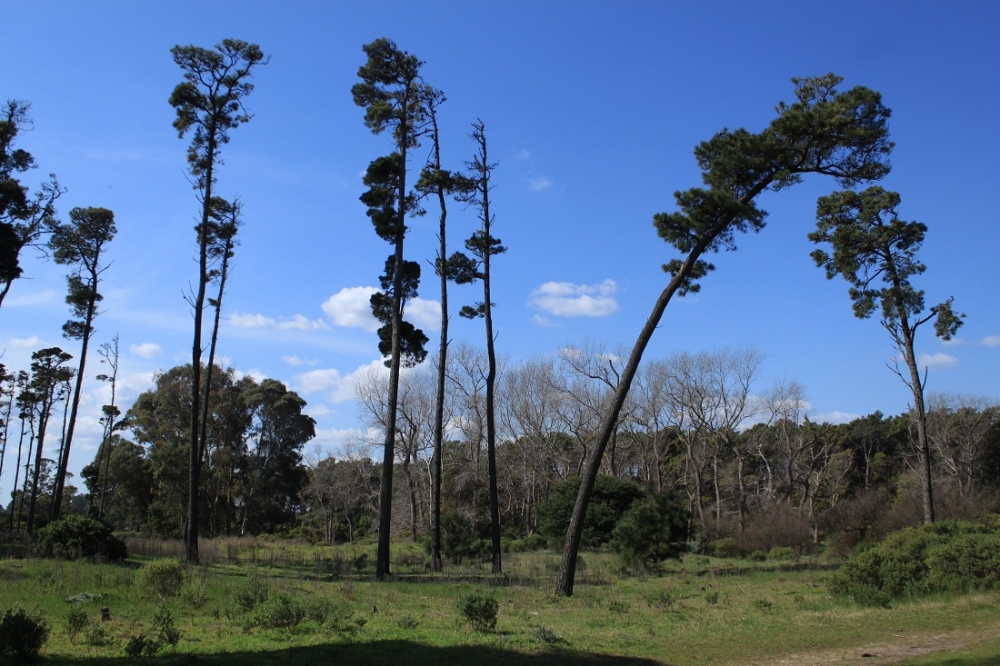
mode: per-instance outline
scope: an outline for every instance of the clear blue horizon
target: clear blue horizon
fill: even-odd
[[[443,160],[454,169],[472,157],[471,122],[482,118],[495,160],[495,232],[509,249],[494,265],[498,350],[513,362],[592,342],[613,348],[632,345],[666,279],[660,266],[677,255],[656,236],[651,217],[674,209],[673,192],[701,184],[692,149],[723,128],[759,131],[773,118],[777,102],[793,98],[792,78],[837,72],[845,88],[860,85],[879,91],[892,111],[893,172],[879,184],[902,195],[901,218],[925,222],[929,229],[921,256],[928,269],[916,282],[933,304],[952,296],[967,319],[956,341],[944,345],[923,329],[917,347],[929,372],[927,390],[1000,397],[1000,314],[998,304],[1000,227],[993,201],[998,179],[1000,85],[1000,6],[992,2],[693,3],[507,2],[268,3],[176,2],[0,2],[3,98],[30,101],[33,127],[17,139],[40,166],[23,180],[34,187],[52,172],[67,189],[58,206],[62,219],[77,205],[112,208],[119,228],[100,290],[105,297],[93,345],[121,336],[122,409],[151,384],[155,373],[190,361],[191,315],[183,297],[195,276],[195,194],[185,176],[187,138],[178,139],[167,97],[183,77],[169,54],[175,44],[211,47],[229,36],[259,44],[272,60],[257,72],[247,104],[255,118],[232,132],[219,175],[219,193],[242,198],[245,217],[225,305],[219,352],[238,372],[280,379],[308,401],[322,451],[334,451],[358,426],[352,383],[356,374],[380,362],[367,300],[390,248],[376,237],[359,200],[362,174],[371,160],[391,150],[387,137],[371,135],[350,96],[366,43],[384,35],[424,61],[423,78],[449,97],[442,109]],[[806,387],[810,418],[840,423],[876,411],[894,415],[907,409],[909,392],[888,368],[895,354],[879,322],[854,319],[843,280],[828,281],[809,257],[816,198],[837,189],[834,180],[814,177],[787,191],[760,197],[769,225],[759,234],[737,239],[738,251],[718,255],[700,293],[672,302],[647,357],[750,345],[767,354],[760,391],[775,377],[795,378]],[[25,272],[0,309],[0,360],[10,368],[28,368],[32,351],[57,344],[76,356],[79,343],[63,339],[65,270],[30,253],[21,257]],[[99,441],[99,412],[107,391],[95,379],[99,358],[92,353],[70,468],[75,474],[92,459]],[[419,301],[407,310],[436,345],[437,286],[426,269]],[[426,266],[434,255],[436,214],[413,221],[406,253]],[[449,238],[456,250],[477,224],[473,213],[452,205]],[[453,319],[452,339],[482,345],[481,324]],[[473,302],[477,287],[452,291],[452,303]],[[0,494],[8,497],[10,464],[0,480]]]

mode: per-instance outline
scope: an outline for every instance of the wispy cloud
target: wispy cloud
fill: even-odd
[[[134,344],[129,347],[131,353],[136,356],[147,359],[156,358],[162,354],[162,347],[156,343],[146,342],[139,344]]]
[[[531,152],[524,148],[519,148],[513,150],[513,159],[520,161],[529,159],[531,156]]]
[[[917,363],[920,368],[929,368],[940,369],[957,367],[959,364],[959,358],[941,352],[932,354],[919,354],[917,357]]]
[[[986,336],[981,339],[980,344],[991,347],[1000,346],[1000,335],[994,335],[992,336]]]
[[[40,346],[41,340],[38,336],[34,335],[29,338],[11,338],[8,343],[11,348],[20,349],[34,349]]]
[[[314,359],[309,360],[300,358],[296,355],[288,355],[280,357],[287,364],[293,366],[315,366],[319,361]]]
[[[259,314],[251,314],[235,312],[230,319],[230,324],[238,328],[258,328],[282,330],[298,330],[305,331],[329,328],[326,323],[320,320],[310,320],[301,314],[297,314],[291,317],[276,319]]]
[[[816,423],[828,423],[832,425],[836,425],[849,423],[861,417],[860,414],[845,412],[835,410],[827,413],[815,414],[810,416],[810,420]]]
[[[539,315],[533,315],[531,319],[533,323],[539,326],[544,327],[557,327],[558,325],[550,319],[546,317]]]
[[[580,316],[597,317],[609,316],[619,309],[618,301],[611,295],[617,291],[617,285],[614,280],[608,279],[601,283],[594,285],[579,285],[567,282],[546,282],[532,292],[528,302],[529,306],[555,316],[568,317]]]
[[[325,394],[328,401],[334,404],[343,403],[355,399],[355,384],[360,378],[370,376],[372,372],[389,372],[381,359],[376,359],[366,364],[345,375],[341,374],[337,369],[331,368],[312,370],[296,375],[292,383],[293,389],[305,395],[317,393]]]
[[[43,290],[43,291],[23,293],[15,293],[5,299],[3,303],[4,307],[33,306],[53,301],[57,296],[56,290]]]
[[[528,189],[533,192],[540,192],[548,189],[553,185],[553,181],[547,177],[541,176],[543,177],[536,177],[529,180]]]

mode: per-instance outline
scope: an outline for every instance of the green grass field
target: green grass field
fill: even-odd
[[[481,565],[448,566],[444,577],[427,573],[421,550],[403,543],[393,555],[395,582],[372,582],[373,546],[312,546],[279,541],[220,540],[203,542],[204,565],[186,569],[181,595],[161,599],[143,584],[142,564],[152,558],[178,555],[179,543],[132,540],[127,566],[13,558],[0,562],[0,611],[17,605],[43,615],[52,631],[41,655],[50,664],[198,663],[243,666],[262,664],[673,664],[754,664],[897,663],[965,666],[1000,663],[1000,594],[986,593],[898,601],[889,608],[865,608],[831,597],[822,584],[831,567],[814,562],[750,563],[689,555],[656,577],[623,577],[610,553],[584,553],[584,568],[573,598],[553,596],[558,554],[546,551],[506,555],[507,579],[498,582]],[[263,583],[273,596],[285,595],[297,608],[328,608],[323,621],[308,615],[291,628],[255,628],[235,602],[251,578]],[[181,640],[152,657],[126,657],[125,648],[132,636],[155,636],[154,618],[163,608],[170,611]],[[458,597],[476,591],[494,593],[500,605],[494,632],[476,632],[455,608]],[[86,613],[84,630],[70,631],[70,609]],[[101,621],[101,608],[110,610],[110,620]]]

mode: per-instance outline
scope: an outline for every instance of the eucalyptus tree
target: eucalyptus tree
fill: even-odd
[[[42,465],[42,457],[45,439],[52,411],[58,401],[66,397],[63,390],[74,374],[74,370],[63,365],[73,357],[58,347],[52,347],[33,352],[32,357],[30,382],[23,394],[26,407],[35,413],[35,458],[27,524],[27,533],[33,532]]]
[[[828,280],[841,274],[848,283],[855,316],[865,320],[880,310],[881,321],[906,369],[900,369],[898,359],[890,367],[911,392],[917,429],[917,450],[921,472],[924,523],[932,523],[935,517],[933,496],[932,467],[924,394],[926,369],[922,378],[915,350],[915,338],[918,328],[934,319],[935,335],[949,341],[962,324],[963,315],[953,312],[951,298],[930,308],[925,313],[924,292],[912,286],[911,278],[923,273],[926,267],[917,258],[927,227],[923,223],[900,220],[896,211],[901,201],[899,194],[874,186],[861,192],[841,191],[819,199],[817,206],[817,229],[808,236],[816,244],[829,244],[832,254],[818,248],[811,255],[818,266],[825,269]]]
[[[389,549],[390,541],[393,469],[400,368],[404,365],[415,365],[425,358],[426,335],[402,318],[406,299],[415,297],[420,275],[420,264],[404,259],[404,242],[407,230],[406,218],[421,213],[416,194],[407,189],[408,152],[419,145],[420,136],[426,132],[429,114],[428,99],[437,99],[438,94],[421,81],[420,70],[423,63],[413,55],[401,50],[390,39],[380,38],[362,47],[368,59],[358,70],[360,81],[351,88],[355,104],[365,108],[365,124],[375,135],[389,130],[394,151],[371,162],[364,177],[364,183],[369,189],[360,196],[378,236],[394,247],[380,279],[382,290],[372,296],[373,313],[383,325],[379,330],[380,348],[390,370],[383,461],[376,576],[381,579],[390,573]]]
[[[90,338],[94,333],[93,324],[98,304],[103,298],[98,289],[99,278],[108,266],[103,260],[104,251],[117,232],[112,211],[104,208],[75,208],[69,213],[70,223],[53,225],[48,245],[57,264],[71,265],[71,272],[67,277],[69,291],[65,301],[72,307],[73,317],[63,325],[64,338],[82,340],[66,433],[57,465],[51,510],[51,519],[59,517],[69,457],[77,420]]]
[[[29,117],[30,103],[18,100],[8,100],[0,112],[0,306],[8,293],[14,281],[22,276],[23,270],[19,262],[21,251],[27,247],[37,246],[40,238],[49,226],[55,222],[55,202],[63,192],[53,174],[34,194],[29,194],[29,188],[20,182],[17,176],[35,168],[35,160],[29,152],[14,147],[19,133],[32,125]]]
[[[683,255],[663,265],[670,278],[640,333],[625,366],[598,441],[590,453],[564,546],[555,592],[561,595],[572,595],[579,546],[587,505],[602,459],[643,354],[673,295],[698,291],[700,279],[715,268],[703,258],[704,253],[735,249],[736,234],[763,229],[766,213],[755,205],[755,198],[764,191],[785,189],[799,182],[804,174],[815,173],[835,177],[843,187],[881,178],[889,172],[887,159],[893,145],[888,138],[889,110],[882,104],[880,94],[860,86],[841,93],[837,89],[843,78],[830,74],[814,78],[794,79],[796,102],[778,104],[778,115],[762,133],[724,129],[694,149],[706,187],[674,193],[679,211],[654,215],[654,224],[659,235]]]
[[[184,82],[175,87],[169,99],[177,114],[173,124],[181,138],[192,131],[192,140],[187,153],[188,171],[201,208],[199,222],[196,227],[198,254],[198,276],[195,289],[189,300],[194,316],[190,418],[189,487],[187,531],[185,536],[187,561],[198,563],[198,492],[201,462],[199,434],[202,342],[202,328],[207,288],[212,276],[209,265],[214,228],[216,169],[221,162],[221,147],[230,141],[229,131],[250,120],[251,116],[244,105],[244,99],[255,87],[249,80],[255,68],[269,61],[257,45],[240,40],[226,39],[212,49],[190,46],[176,46],[171,50],[175,63],[184,71]]]
[[[476,209],[481,225],[466,242],[466,248],[476,258],[477,266],[470,278],[482,280],[484,299],[472,306],[464,306],[459,313],[463,318],[484,318],[488,367],[486,378],[486,435],[491,519],[492,573],[502,573],[499,502],[497,488],[496,437],[496,413],[495,402],[497,366],[492,310],[494,304],[491,298],[491,258],[505,252],[507,248],[491,233],[494,217],[490,209],[490,191],[494,188],[491,182],[493,171],[499,163],[489,162],[485,125],[480,119],[473,124],[472,138],[477,149],[473,159],[466,163],[470,173],[466,176],[469,187],[459,195],[459,200],[473,205]]]

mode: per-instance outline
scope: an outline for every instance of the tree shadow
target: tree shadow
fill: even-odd
[[[206,654],[180,653],[163,653],[149,663],[170,664],[196,664],[208,666],[275,666],[289,664],[300,666],[325,666],[329,664],[379,666],[386,664],[430,665],[526,666],[665,666],[665,663],[649,659],[589,653],[562,648],[548,648],[532,654],[489,646],[453,646],[437,647],[404,640],[389,640],[376,642],[338,643],[261,651]],[[119,666],[135,663],[133,659],[123,656],[119,658],[50,656],[44,660],[45,664],[75,666]]]

